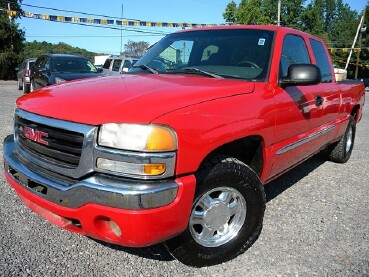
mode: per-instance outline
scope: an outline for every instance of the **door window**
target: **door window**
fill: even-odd
[[[288,71],[288,69],[291,64],[309,64],[310,60],[306,45],[302,37],[295,35],[287,35],[284,40],[283,45],[280,64],[281,76],[286,78]]]

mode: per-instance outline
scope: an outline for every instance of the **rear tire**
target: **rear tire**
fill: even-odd
[[[263,186],[258,177],[247,165],[236,159],[223,156],[219,156],[206,162],[196,175],[197,181],[197,187],[188,227],[185,232],[176,237],[166,241],[167,250],[177,259],[184,264],[197,267],[208,266],[221,263],[232,259],[247,250],[256,240],[261,232],[265,206],[265,195]]]
[[[32,79],[30,82],[30,92],[33,92],[34,90],[34,85]]]
[[[339,141],[329,146],[328,147],[328,156],[331,161],[338,163],[344,163],[348,161],[350,159],[354,144],[356,129],[356,125],[353,116],[350,116],[349,122],[346,130],[344,135],[343,135]]]
[[[23,92],[24,94],[29,93],[30,89],[28,85],[27,84],[23,82],[23,87],[22,85]]]
[[[22,90],[23,88],[21,84],[22,84],[19,80],[18,78],[17,82],[17,86],[18,90]]]

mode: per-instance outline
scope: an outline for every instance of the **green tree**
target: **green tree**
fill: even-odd
[[[15,19],[20,16],[21,9],[20,6],[21,0],[8,0],[11,10],[19,12],[14,16],[10,18],[6,12],[8,8],[8,2],[0,2],[0,68],[0,79],[14,79],[16,71],[14,70],[19,63],[21,58],[20,55],[23,47],[23,43],[25,34],[23,30],[20,30],[18,24],[15,23]]]
[[[237,19],[236,18],[236,14],[237,6],[235,2],[233,1],[231,1],[227,6],[224,13],[223,12],[223,17],[226,21],[227,22],[231,23],[235,23]]]
[[[228,4],[223,15],[224,19],[228,22],[240,24],[275,24],[277,20],[278,1],[274,0],[242,0],[238,6],[233,0]],[[291,0],[287,1],[282,1],[281,10],[281,20],[283,25],[295,28],[299,28],[301,25],[300,15],[303,10],[303,4],[306,0]]]
[[[32,41],[34,42],[28,42],[24,43],[24,48],[21,54],[22,59],[31,58],[36,58],[41,55],[47,53],[52,53],[71,54],[75,54],[83,56],[87,58],[93,62],[94,58],[97,54],[77,47],[72,47],[72,46],[62,42],[55,44],[49,43],[44,41],[42,42]]]
[[[129,40],[124,46],[124,52],[120,54],[127,56],[128,57],[141,57],[149,46],[148,42],[142,41],[137,42]]]

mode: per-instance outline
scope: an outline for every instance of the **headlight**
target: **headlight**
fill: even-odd
[[[125,150],[151,152],[159,152],[172,151],[177,149],[177,138],[175,132],[168,127],[157,125],[120,124],[110,123],[101,126],[98,138],[98,145]]]
[[[67,80],[57,77],[56,76],[55,81],[56,84],[66,82]]]
[[[177,145],[177,137],[175,132],[171,128],[160,125],[118,124],[111,123],[100,126],[98,137],[98,145],[111,148],[112,149],[98,149],[96,163],[96,169],[102,172],[137,178],[152,179],[169,177],[174,175]]]

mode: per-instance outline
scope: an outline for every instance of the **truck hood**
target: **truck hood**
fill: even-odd
[[[118,76],[102,77],[69,82],[43,88],[27,95],[20,97],[17,101],[17,106],[26,111],[48,117],[80,123],[95,125],[112,122],[119,123],[148,123],[162,115],[181,108],[216,99],[235,95],[251,93],[254,89],[254,83],[239,80],[208,78],[199,76],[186,75],[127,74]]]

